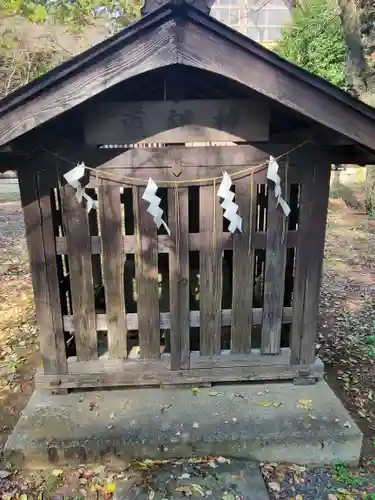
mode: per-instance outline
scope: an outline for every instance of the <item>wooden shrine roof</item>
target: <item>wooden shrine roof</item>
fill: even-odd
[[[201,69],[230,79],[307,118],[319,126],[330,129],[365,151],[375,151],[375,109],[361,102],[322,79],[283,59],[271,51],[182,0],[173,0],[125,28],[121,32],[60,65],[54,69],[0,100],[0,146],[6,145],[37,127],[94,97],[123,81],[149,71],[178,64]]]

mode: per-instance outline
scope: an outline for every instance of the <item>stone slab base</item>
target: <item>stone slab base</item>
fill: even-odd
[[[296,386],[291,383],[225,385],[199,389],[197,396],[190,388],[166,389],[145,388],[50,395],[39,391],[33,394],[5,446],[5,461],[17,467],[41,467],[116,459],[122,461],[150,458],[164,459],[211,455],[258,461],[269,461],[321,466],[339,460],[354,465],[358,464],[363,435],[339,400],[323,380],[312,386]]]

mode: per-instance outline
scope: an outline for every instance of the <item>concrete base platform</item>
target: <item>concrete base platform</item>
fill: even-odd
[[[152,389],[146,388],[97,392],[73,393],[60,396],[34,392],[5,447],[5,461],[17,467],[33,467],[79,463],[115,459],[127,460],[141,458],[164,459],[211,455],[259,461],[278,461],[310,465],[323,465],[338,460],[354,465],[358,463],[362,442],[362,434],[341,403],[323,380],[312,386],[295,386],[291,384],[226,385],[200,389],[197,396],[189,388],[167,389]]]

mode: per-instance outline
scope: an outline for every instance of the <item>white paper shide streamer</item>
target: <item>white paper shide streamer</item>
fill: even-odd
[[[85,171],[85,167],[84,163],[80,163],[74,168],[65,174],[64,173],[64,177],[70,186],[77,190],[76,191],[75,195],[78,202],[82,202],[82,198],[85,198],[86,202],[86,209],[89,214],[92,208],[97,208],[97,201],[92,199],[85,191],[85,189],[79,181],[84,175]]]
[[[223,215],[230,223],[228,228],[229,232],[234,233],[238,229],[242,234],[242,220],[241,216],[237,213],[239,206],[233,201],[235,196],[234,191],[231,191],[232,181],[228,173],[224,172],[222,181],[218,190],[217,196],[224,199],[220,204],[225,211]]]
[[[158,229],[163,225],[169,235],[171,234],[170,230],[165,222],[162,218],[163,212],[159,205],[161,201],[160,197],[156,196],[156,192],[158,188],[155,182],[149,177],[148,183],[142,198],[150,204],[147,210],[148,213],[153,216],[156,225]]]
[[[281,193],[282,195],[281,188],[281,179],[278,173],[279,166],[276,160],[271,155],[268,165],[267,178],[273,182],[275,186],[274,192],[277,200],[277,205],[280,205],[286,217],[290,216],[289,215],[291,210],[289,206],[286,201],[282,198]]]

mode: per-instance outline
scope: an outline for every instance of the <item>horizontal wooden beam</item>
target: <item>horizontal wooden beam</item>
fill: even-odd
[[[256,99],[200,99],[198,100],[167,101],[123,102],[100,102],[89,108],[84,117],[84,125],[85,143],[92,145],[117,144],[154,143],[224,142],[236,142],[268,140],[269,136],[269,106]]]
[[[224,366],[175,371],[171,371],[165,358],[154,360],[119,360],[101,359],[94,361],[69,363],[69,374],[58,376],[45,375],[42,368],[37,370],[35,376],[35,384],[38,389],[78,389],[99,387],[158,386],[208,383],[213,382],[238,382],[280,380],[292,380],[299,377],[302,372],[309,372],[310,376],[318,379],[323,377],[324,371],[323,364],[318,361],[311,365],[306,366],[285,364],[283,354],[273,356],[264,356],[266,364],[258,366]]]
[[[210,244],[205,240],[204,242],[200,233],[189,233],[189,251],[199,251],[203,245]],[[165,235],[158,235],[157,238],[158,253],[168,253],[173,245],[173,241],[171,240],[171,236]],[[123,236],[124,252],[130,254],[135,253],[136,243],[136,235]],[[266,247],[266,232],[254,232],[254,249],[262,249]],[[91,236],[91,252],[93,255],[97,255],[101,253],[101,240],[99,236]],[[57,255],[63,255],[67,253],[66,241],[65,237],[56,237],[56,249]],[[287,232],[287,247],[290,248],[296,246],[298,234],[298,230],[292,230]],[[229,250],[233,248],[233,236],[229,233],[223,233],[223,250]]]
[[[220,355],[214,356],[202,356],[199,351],[190,351],[190,365],[189,369],[199,369],[211,367],[217,367],[260,366],[268,366],[285,364],[286,365],[290,364],[291,351],[290,348],[282,348],[278,355],[272,356],[262,354],[260,349],[253,349],[250,353],[244,354],[234,354],[229,350],[220,351]],[[112,359],[107,351],[98,358],[99,363],[96,369],[100,371],[107,367],[110,359]],[[170,367],[171,361],[171,354],[163,352],[157,362],[163,362],[166,367]],[[68,363],[73,374],[79,360],[76,356],[68,358]],[[145,364],[145,358],[141,358],[138,351],[135,355],[131,352],[127,358],[131,361],[137,360]],[[88,372],[92,369],[93,364],[90,365]],[[121,359],[119,366],[121,366],[123,359]],[[117,366],[115,362],[112,366]]]
[[[138,315],[135,313],[130,313],[126,315],[127,327],[127,331],[138,330]],[[96,314],[96,327],[97,331],[107,331],[107,323],[106,314]],[[167,312],[168,313],[160,313],[160,329],[170,329],[171,321],[171,314]],[[200,311],[190,311],[190,328],[199,327],[200,323]],[[230,326],[232,321],[232,312],[229,308],[228,310],[222,310],[222,326]],[[263,309],[257,308],[253,310],[253,318],[252,325],[261,325],[262,319]],[[73,315],[65,315],[63,318],[65,331],[74,331]],[[287,324],[291,323],[292,319],[292,307],[284,307],[282,321]]]

